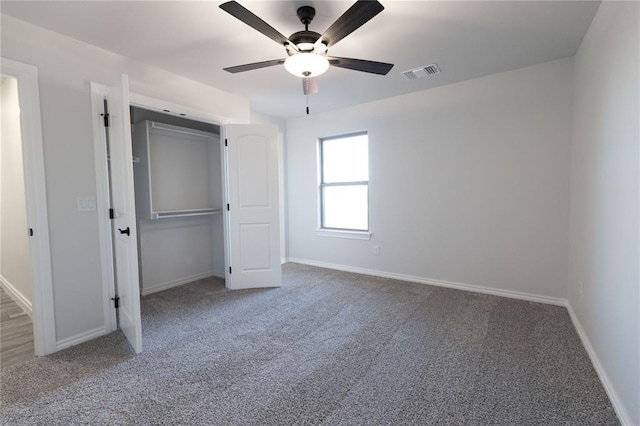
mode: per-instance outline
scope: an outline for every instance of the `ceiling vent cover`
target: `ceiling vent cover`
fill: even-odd
[[[431,75],[439,74],[441,71],[437,64],[433,63],[433,64],[426,65],[418,68],[402,72],[401,74],[408,80],[413,80],[417,79]]]

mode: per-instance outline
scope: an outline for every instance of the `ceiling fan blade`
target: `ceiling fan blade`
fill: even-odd
[[[322,42],[328,47],[335,44],[380,13],[385,8],[377,0],[359,0],[354,4],[326,30],[324,34],[316,41],[315,46],[316,50]]]
[[[247,64],[236,66],[224,68],[225,71],[232,73],[236,73],[258,69],[272,66],[277,65],[284,64],[285,59],[275,59],[277,60],[272,60],[254,63]]]
[[[317,79],[314,77],[308,77],[310,78],[305,78],[302,80],[303,86],[303,91],[304,95],[307,95],[314,94],[318,93],[318,88]]]
[[[296,51],[297,48],[290,40],[253,13],[235,1],[229,1],[219,5],[220,8],[246,24],[280,44],[286,46],[292,46]]]
[[[336,57],[327,57],[327,58],[332,66],[364,72],[382,75],[385,75],[393,68],[394,64],[359,59]]]

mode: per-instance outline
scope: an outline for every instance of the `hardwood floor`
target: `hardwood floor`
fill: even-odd
[[[0,368],[4,368],[35,357],[34,353],[33,326],[31,319],[10,297],[4,290],[0,289],[1,296],[0,301]]]

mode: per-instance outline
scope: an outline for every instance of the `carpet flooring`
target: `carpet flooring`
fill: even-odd
[[[1,370],[1,422],[6,425],[260,425],[411,425],[454,424],[458,425],[619,424],[616,415],[580,341],[565,308],[293,264],[283,265],[283,287],[276,289],[228,291],[218,279],[207,279],[142,298],[143,353],[134,355],[119,331],[46,357],[36,359]]]

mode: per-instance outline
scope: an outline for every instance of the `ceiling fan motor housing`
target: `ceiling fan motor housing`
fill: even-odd
[[[305,26],[305,30],[293,33],[288,39],[297,47],[300,52],[309,53],[314,50],[314,44],[322,35],[313,31],[309,31],[308,27],[314,18],[316,13],[314,8],[310,6],[303,6],[297,9],[297,15],[302,24]],[[289,50],[288,53],[290,56],[296,53]]]
[[[314,44],[322,35],[318,33],[313,31],[304,30],[306,31],[300,31],[292,34],[289,38],[290,41],[297,46],[300,51],[305,52],[310,52],[314,50]],[[291,55],[291,52],[288,53]]]

